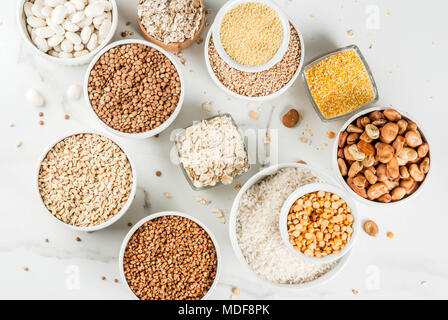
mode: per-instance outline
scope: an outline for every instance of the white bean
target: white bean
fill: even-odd
[[[78,25],[80,28],[84,28],[86,26],[90,26],[92,23],[93,19],[90,17],[85,17],[82,21],[78,23]]]
[[[73,44],[70,40],[66,38],[66,39],[62,41],[61,46],[62,51],[65,52],[72,52],[73,50]]]
[[[62,36],[64,35],[66,31],[65,30],[61,25],[51,25],[51,29],[52,27],[53,29],[57,35],[61,35]]]
[[[54,35],[48,39],[48,44],[49,46],[54,48],[55,47],[58,45],[65,39],[63,35],[56,34]]]
[[[79,11],[77,12],[71,16],[71,22],[75,24],[77,24],[83,20],[85,16],[85,13],[83,11]]]
[[[89,53],[89,51],[87,50],[84,50],[76,52],[72,55],[74,55],[74,57],[80,57],[85,55]]]
[[[31,105],[36,107],[40,107],[44,105],[45,101],[41,94],[36,89],[32,88],[30,88],[26,93],[26,99]]]
[[[93,4],[89,4],[85,9],[85,12],[86,16],[91,17],[96,17],[101,15],[104,11],[104,7],[102,4],[98,3],[91,3]]]
[[[67,9],[68,14],[72,14],[76,12],[77,11],[74,5],[70,2],[66,2],[65,4],[64,2],[64,5]]]
[[[73,4],[78,11],[83,10],[85,7],[85,5],[83,1],[79,0],[71,0],[70,2]]]
[[[87,44],[87,48],[89,51],[93,51],[98,45],[98,38],[96,34],[97,33],[93,33],[90,38],[89,42]]]
[[[49,49],[47,42],[45,39],[39,37],[35,37],[35,39],[33,41],[37,47],[37,48],[43,52],[47,52]]]
[[[45,20],[42,19],[35,16],[29,16],[26,21],[30,25],[34,28],[37,28],[46,26],[46,24]]]
[[[102,0],[98,0],[97,2],[96,0],[96,3],[100,3],[104,7],[104,11],[111,11],[113,7],[112,6],[111,2],[109,1]]]
[[[42,16],[46,18],[50,17],[53,10],[51,7],[45,6],[47,7],[42,8],[41,12]]]
[[[73,58],[73,54],[70,52],[60,52],[59,55],[60,58]]]
[[[99,30],[99,29],[101,26],[103,22],[107,17],[107,15],[108,14],[104,13],[103,14],[99,16],[94,18],[93,21],[93,25],[94,23],[95,28]]]
[[[53,25],[54,24],[61,24],[65,18],[67,14],[67,8],[63,5],[58,5],[53,11],[51,17]]]
[[[63,5],[65,2],[65,0],[45,0],[45,2],[46,6],[53,7],[53,8],[58,6],[59,5]]]
[[[73,45],[80,45],[81,43],[81,39],[79,35],[73,32],[66,32],[65,35],[66,39],[70,40]]]
[[[105,38],[106,38],[110,31],[111,27],[111,21],[109,20],[104,20],[99,30],[99,38],[101,43]]]
[[[33,14],[31,10],[31,8],[33,4],[30,2],[26,2],[24,5],[24,10],[26,17],[32,16]]]
[[[41,18],[45,18],[44,17],[41,12],[41,11],[43,8],[42,6],[37,3],[34,3],[31,8],[31,12],[32,12],[34,16]]]
[[[58,51],[58,53],[62,51],[61,46],[60,48],[60,44],[56,46],[53,48],[57,53]]]
[[[64,20],[63,24],[62,22],[62,27],[66,30],[71,32],[75,32],[79,30],[79,26],[75,24],[68,20]]]
[[[69,99],[74,101],[79,99],[81,97],[82,91],[82,87],[78,85],[74,84],[67,89],[66,95]]]
[[[87,44],[89,41],[92,34],[93,30],[92,26],[86,26],[82,29],[81,34],[81,39],[84,44]]]
[[[47,52],[48,54],[54,57],[59,57],[59,53],[54,50],[51,50]]]
[[[37,27],[35,31],[37,36],[40,38],[48,38],[54,35],[55,33],[54,29],[50,27],[46,26],[48,27],[42,27],[38,28]]]
[[[74,50],[77,51],[82,51],[84,48],[84,44],[80,43],[81,44],[74,45]]]

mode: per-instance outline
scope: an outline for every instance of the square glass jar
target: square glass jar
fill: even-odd
[[[214,185],[210,185],[202,187],[196,187],[193,183],[188,174],[188,173],[183,164],[180,160],[180,156],[181,157],[179,148],[178,139],[190,126],[188,126],[177,133],[174,139],[174,142],[179,160],[179,165],[183,174],[188,182],[190,186],[193,190],[198,191],[210,189],[220,185],[225,185],[221,182],[218,182]],[[221,117],[225,117],[229,118],[237,130],[243,142],[245,152],[248,160],[248,164],[247,169],[243,172],[233,177],[233,181],[237,177],[238,177],[246,173],[250,170],[249,155],[247,150],[247,146],[244,138],[241,134],[241,131],[231,115],[226,113],[214,116],[201,120],[202,121],[204,120],[209,121],[216,118]]]
[[[378,90],[370,68],[365,58],[362,54],[358,46],[354,45],[348,45],[350,46],[343,47],[324,54],[315,58],[305,66],[302,72],[302,77],[306,85],[306,91],[309,98],[313,107],[320,118],[323,122],[327,122],[346,118],[350,117],[357,112],[370,106],[377,102],[379,98]],[[362,62],[371,84],[373,90],[374,96],[372,100],[362,106],[359,107],[352,111],[345,114],[330,118],[325,118],[315,101],[312,95],[309,85],[307,77],[307,71],[325,59],[339,53],[352,50],[353,50]]]

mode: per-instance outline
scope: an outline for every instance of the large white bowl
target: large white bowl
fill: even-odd
[[[225,92],[229,95],[237,98],[249,101],[255,101],[259,102],[266,101],[273,99],[281,95],[289,89],[295,81],[301,72],[303,66],[305,55],[304,39],[300,31],[294,23],[291,20],[290,22],[293,26],[297,32],[299,38],[301,51],[301,55],[299,64],[295,73],[289,82],[283,86],[280,90],[266,96],[252,97],[241,95],[234,92],[222,84],[216,76],[210,64],[208,47],[212,34],[213,24],[208,32],[205,43],[204,48],[205,61],[208,72],[214,83]]]
[[[290,36],[289,20],[280,8],[271,1],[267,0],[231,0],[224,4],[218,12],[211,28],[216,49],[223,60],[232,67],[241,71],[248,72],[260,72],[268,69],[280,62],[289,46]],[[269,7],[276,13],[281,23],[283,34],[283,38],[279,48],[274,56],[269,61],[262,65],[252,66],[244,65],[237,62],[230,57],[225,50],[221,42],[220,35],[220,27],[225,16],[229,11],[238,6],[246,3],[259,3]]]
[[[95,55],[110,42],[116,31],[118,24],[118,9],[116,4],[116,0],[109,0],[112,5],[112,24],[109,33],[102,43],[95,49],[89,53],[83,56],[75,58],[62,58],[54,57],[50,55],[39,50],[34,44],[31,40],[30,36],[27,29],[25,19],[25,14],[23,8],[24,3],[29,0],[19,0],[17,4],[17,12],[16,12],[18,28],[21,35],[24,41],[31,51],[41,57],[51,62],[63,65],[70,66],[75,66],[87,64],[88,62],[92,60]]]
[[[85,232],[97,231],[98,230],[103,229],[111,225],[120,219],[124,215],[131,205],[135,197],[137,186],[137,176],[135,166],[129,154],[118,141],[109,135],[100,132],[88,130],[90,131],[85,130],[83,131],[79,131],[60,137],[50,144],[42,153],[38,160],[37,165],[35,169],[35,178],[34,187],[36,191],[37,196],[40,200],[42,206],[45,211],[49,216],[60,224],[75,230]],[[131,190],[129,197],[127,201],[121,210],[114,216],[110,219],[103,223],[95,226],[85,227],[81,227],[68,224],[60,220],[51,213],[46,207],[42,199],[39,189],[38,179],[40,170],[41,164],[43,160],[51,149],[59,142],[68,137],[73,136],[80,134],[94,134],[98,135],[103,136],[109,139],[121,148],[126,155],[130,164],[132,170],[132,174],[133,178]]]
[[[148,138],[160,133],[168,127],[176,118],[182,107],[185,91],[185,87],[181,69],[177,61],[167,51],[152,43],[147,41],[136,39],[130,39],[126,40],[122,40],[114,42],[101,50],[90,63],[86,72],[83,88],[85,98],[90,111],[101,127],[110,132],[121,137],[141,139]],[[89,99],[88,88],[89,77],[92,69],[102,55],[112,48],[126,44],[142,44],[154,48],[164,54],[173,64],[179,76],[181,87],[181,94],[176,108],[169,118],[162,124],[155,129],[139,133],[128,133],[117,130],[109,126],[100,119],[94,110]]]
[[[311,183],[299,188],[286,199],[282,207],[279,217],[279,226],[280,232],[283,242],[293,254],[297,256],[301,259],[313,263],[330,263],[339,259],[349,252],[357,238],[360,226],[360,221],[356,204],[351,198],[347,192],[340,188],[326,183]],[[298,199],[309,193],[317,192],[319,191],[323,191],[332,193],[337,195],[345,201],[350,208],[352,216],[354,217],[353,225],[352,226],[353,232],[348,242],[337,255],[331,254],[324,257],[311,257],[307,256],[301,252],[296,250],[290,242],[290,238],[287,225],[288,217],[291,208]]]
[[[380,107],[377,106],[365,109],[354,115],[349,119],[346,122],[339,131],[338,135],[335,138],[333,144],[332,160],[333,169],[340,184],[342,184],[347,191],[358,201],[368,206],[382,207],[386,207],[398,204],[402,204],[407,202],[412,199],[417,197],[421,192],[424,186],[428,185],[428,182],[432,170],[431,167],[425,178],[416,191],[411,195],[406,197],[401,200],[388,203],[384,203],[370,200],[362,197],[352,190],[340,173],[339,167],[337,161],[338,143],[340,134],[345,131],[349,124],[355,121],[356,119],[373,111],[380,110],[392,109],[396,110],[401,114],[404,119],[409,119],[417,124],[422,136],[423,140],[428,143],[431,148],[431,145],[424,133],[425,131],[417,120],[405,112],[397,108],[385,107]],[[432,167],[432,162],[431,149],[429,152],[431,164]]]
[[[335,182],[332,178],[311,166],[297,163],[284,163],[265,168],[253,176],[244,184],[235,198],[231,209],[229,221],[229,235],[231,244],[234,252],[238,260],[244,267],[247,270],[264,283],[277,288],[299,290],[315,287],[323,284],[332,279],[342,270],[349,260],[351,254],[351,250],[340,259],[335,267],[317,279],[301,284],[283,284],[270,281],[257,274],[248,264],[243,254],[239,245],[236,232],[238,211],[241,198],[244,193],[255,184],[266,177],[274,174],[279,170],[285,168],[301,168],[309,170],[315,175],[319,177],[323,180],[329,183]]]
[[[123,241],[120,249],[119,260],[119,270],[122,281],[125,285],[131,295],[135,299],[139,299],[134,293],[129,286],[125,277],[123,264],[124,258],[124,254],[128,243],[133,234],[136,232],[138,228],[148,221],[161,217],[166,216],[178,216],[186,218],[192,220],[205,230],[210,237],[215,247],[216,254],[217,258],[217,264],[216,275],[214,280],[210,288],[207,293],[202,299],[203,300],[208,299],[211,294],[215,288],[219,280],[221,269],[221,255],[220,248],[216,239],[213,233],[201,222],[197,219],[191,216],[184,213],[173,211],[165,211],[163,212],[155,213],[148,216],[142,219],[135,224],[130,230],[125,237]]]

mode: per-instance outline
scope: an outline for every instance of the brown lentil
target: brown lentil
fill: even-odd
[[[254,72],[250,73],[241,71],[233,68],[224,62],[217,52],[211,36],[209,43],[209,59],[212,70],[219,81],[230,90],[240,95],[252,97],[266,96],[277,92],[290,82],[296,72],[302,56],[299,37],[294,27],[290,25],[291,31],[289,47],[281,61],[269,69],[261,72]]]
[[[129,286],[136,296],[142,300],[197,300],[202,298],[209,290],[216,276],[217,264],[217,256],[213,242],[205,230],[196,223],[187,218],[176,216],[165,216],[148,221],[144,224],[132,235],[125,250],[123,263],[125,277]]]
[[[66,115],[64,116],[65,120],[69,120],[70,118],[70,116],[68,115]]]
[[[128,133],[139,133],[149,131],[158,127],[167,120],[175,110],[180,99],[181,87],[179,74],[170,60],[162,53],[154,48],[139,44],[127,44],[112,48],[101,56],[90,73],[88,87],[89,98],[94,111],[103,122],[114,129]]]
[[[161,171],[156,171],[156,176],[159,177],[163,174],[162,173]]]

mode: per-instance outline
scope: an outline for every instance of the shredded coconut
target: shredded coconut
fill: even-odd
[[[203,13],[200,4],[198,0],[140,0],[138,8],[138,16],[141,20],[142,24],[150,35],[165,43],[183,42],[187,39],[192,39],[195,33],[199,28]]]
[[[282,206],[287,197],[299,187],[310,183],[323,182],[308,170],[299,168],[286,168],[260,181],[247,190],[241,198],[237,220],[237,238],[244,257],[251,268],[260,276],[270,281],[278,283],[297,284],[308,282],[316,279],[328,272],[336,265],[338,261],[326,264],[315,264],[303,261],[288,250],[282,241],[278,225],[279,214]]]
[[[178,147],[181,161],[194,186],[198,188],[208,186],[213,186],[220,182],[224,184],[228,184],[232,183],[234,177],[248,170],[248,158],[241,135],[229,116],[223,115],[193,125],[185,130],[178,138]]]

